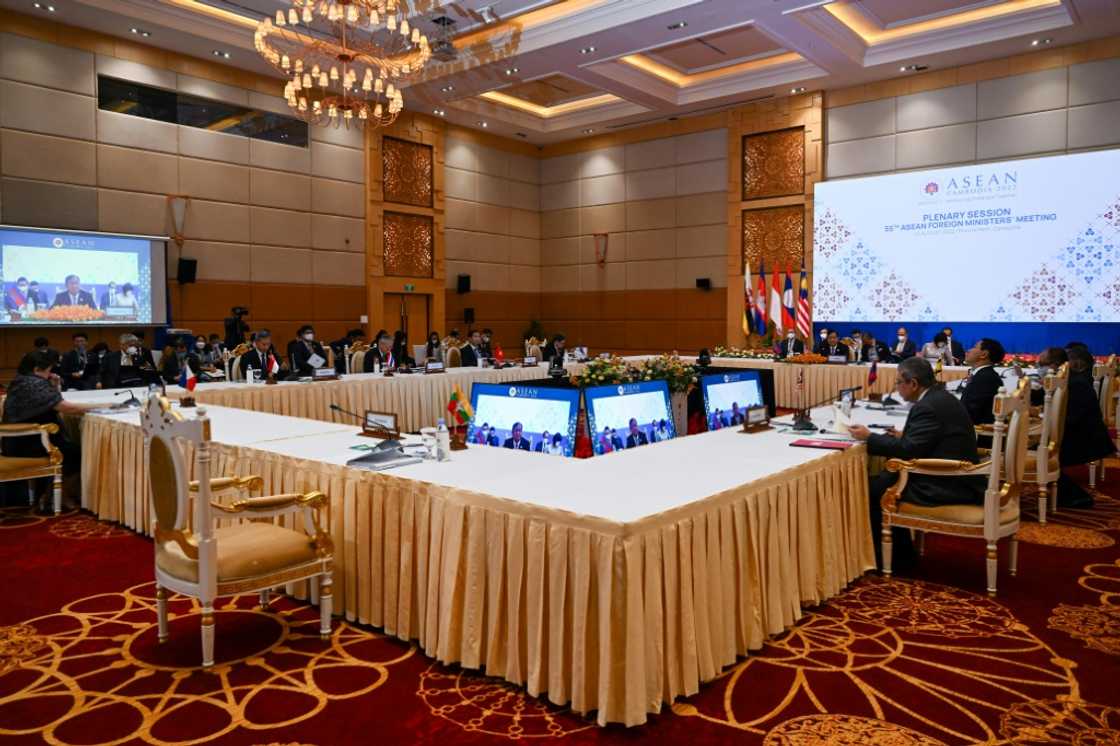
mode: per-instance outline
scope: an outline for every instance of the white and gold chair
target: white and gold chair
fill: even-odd
[[[349,368],[350,372],[357,373],[363,372],[364,360],[365,356],[370,348],[369,345],[360,344],[351,346],[349,356]]]
[[[61,452],[50,442],[50,436],[59,432],[59,424],[51,423],[42,424],[28,423],[19,424],[0,424],[0,441],[4,438],[36,436],[40,436],[46,455],[41,457],[30,457],[0,456],[0,483],[51,478],[53,491],[53,512],[56,516],[61,513],[62,482],[61,473],[63,459]],[[32,505],[35,499],[33,487],[29,485]]]
[[[1112,355],[1103,363],[1095,364],[1093,370],[1094,389],[1097,395],[1103,421],[1111,433],[1115,433],[1115,397],[1116,375],[1116,356]],[[1098,467],[1103,482],[1105,471],[1104,460],[1092,462],[1088,465],[1089,473],[1089,488],[1096,488]]]
[[[1057,482],[1060,476],[1060,451],[1064,434],[1068,397],[1069,367],[1067,362],[1061,366],[1057,372],[1045,375],[1042,382],[1044,393],[1041,430],[1037,443],[1033,445],[1026,467],[1025,480],[1036,485],[1038,500],[1038,520],[1041,525],[1047,524],[1047,513],[1057,513]]]
[[[249,351],[250,347],[247,343],[241,343],[232,350],[226,353],[226,358],[227,362],[226,369],[226,380],[231,382],[244,380],[240,366],[240,358]]]
[[[924,549],[924,534],[928,532],[985,539],[987,552],[987,592],[995,596],[998,570],[997,541],[1009,537],[1009,570],[1013,577],[1017,570],[1017,533],[1019,526],[1019,500],[1028,454],[1029,388],[1025,379],[1014,394],[998,394],[993,405],[995,419],[990,460],[975,464],[965,461],[941,459],[888,460],[885,469],[899,473],[898,481],[882,496],[882,554],[884,576],[891,576],[891,528],[896,527],[908,528],[918,533],[918,547]],[[911,474],[936,476],[942,478],[987,476],[988,484],[982,505],[962,504],[923,506],[902,501],[901,496]]]
[[[299,493],[243,498],[226,505],[211,499],[213,494],[234,490],[243,493],[263,486],[258,476],[210,478],[210,422],[203,407],[196,408],[197,418],[185,418],[166,399],[153,394],[140,414],[148,452],[148,469],[155,519],[153,525],[159,641],[168,638],[167,591],[198,598],[201,606],[202,666],[212,666],[215,634],[214,601],[219,597],[258,591],[262,606],[267,606],[269,589],[312,577],[319,579],[320,634],[325,637],[331,633],[333,545],[329,536],[322,531],[319,514],[328,500],[321,492]],[[261,520],[294,513],[302,513],[303,532]],[[249,519],[217,529],[215,519],[235,517]],[[197,481],[191,481],[187,448],[193,448]]]
[[[459,347],[453,344],[447,347],[445,365],[446,368],[457,368],[462,366],[462,362],[461,351]]]

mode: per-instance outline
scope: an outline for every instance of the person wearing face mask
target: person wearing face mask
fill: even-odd
[[[429,335],[425,348],[425,362],[430,361],[443,362],[444,348],[439,333],[433,330]]]
[[[106,293],[101,294],[99,308],[103,310],[107,310],[111,307],[118,305],[118,290],[115,282],[111,281],[107,285]]]
[[[103,359],[100,375],[100,388],[111,389],[147,385],[148,381],[153,379],[155,371],[144,360],[139,342],[135,335],[126,333],[119,337],[119,351],[107,353]]]
[[[828,336],[830,331],[828,328],[822,328],[819,333],[819,340],[814,348],[814,352],[818,354],[823,354],[822,350],[823,350],[827,343]]]
[[[493,355],[491,343],[492,337],[492,330],[488,328],[484,328],[481,333],[481,343],[479,349],[482,357],[486,359],[492,359]]]
[[[293,370],[300,376],[312,376],[315,369],[326,365],[327,356],[321,344],[315,340],[314,328],[310,325],[304,325],[297,331],[297,337],[290,350],[293,363]]]
[[[905,327],[898,327],[896,341],[891,349],[891,360],[896,363],[914,356],[917,352],[915,343],[911,340]]]
[[[818,350],[819,354],[828,357],[835,357],[842,356],[848,358],[850,354],[847,346],[839,340],[838,332],[833,329],[828,332],[827,338]]]
[[[850,334],[851,344],[848,348],[849,352],[849,361],[856,362],[860,360],[863,346],[863,336],[860,330],[854,328]]]
[[[192,350],[188,349],[188,338],[180,337],[175,343],[174,347],[168,346],[161,358],[161,368],[160,373],[164,382],[168,384],[177,383],[184,365],[188,365],[197,376],[202,368],[198,355]],[[194,341],[192,337],[191,342],[193,347]]]
[[[17,279],[15,286],[9,287],[5,295],[5,308],[11,312],[24,313],[34,309],[32,300],[29,293],[29,282],[27,278],[22,276]]]
[[[805,344],[797,338],[795,331],[789,330],[786,335],[779,345],[778,353],[780,358],[784,359],[792,355],[797,355],[805,352]]]
[[[887,362],[890,358],[890,350],[881,342],[876,339],[872,333],[868,332],[862,335],[863,345],[859,355],[859,361],[864,362]]]
[[[922,349],[921,356],[933,366],[939,359],[943,365],[953,365],[954,363],[951,351],[948,345],[948,340],[946,336],[943,332],[938,332],[934,337],[933,341],[925,344]]]
[[[955,365],[961,365],[964,360],[965,355],[965,351],[962,343],[953,338],[953,331],[951,327],[946,326],[942,331],[946,338],[946,342],[949,349]]]
[[[87,390],[95,388],[99,375],[99,361],[87,351],[88,337],[84,332],[76,332],[72,337],[74,348],[62,356],[60,377],[64,389],[73,390]]]

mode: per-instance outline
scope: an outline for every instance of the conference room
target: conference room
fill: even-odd
[[[0,559],[6,568],[0,616],[0,742],[70,744],[626,743],[863,744],[1083,744],[1120,742],[1120,466],[1116,417],[1120,385],[1120,13],[1115,0],[155,0],[0,0]]]

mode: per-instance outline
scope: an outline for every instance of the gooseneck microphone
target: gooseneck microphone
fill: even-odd
[[[361,424],[365,424],[365,418],[348,410],[342,408],[335,403],[331,403],[329,406],[330,410],[349,416]]]
[[[113,397],[118,397],[128,393],[129,399],[122,403],[123,406],[128,406],[135,403],[138,407],[143,405],[131,389],[125,389],[125,390],[115,393]]]

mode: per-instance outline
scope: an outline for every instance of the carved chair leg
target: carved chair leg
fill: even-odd
[[[319,598],[320,612],[320,634],[323,639],[329,639],[331,632],[333,594],[332,589],[332,573],[328,570],[320,576]]]
[[[922,531],[916,531],[915,542],[917,550],[919,556],[925,556],[925,546],[926,532]]]
[[[996,594],[996,587],[998,568],[998,559],[996,542],[987,542],[987,594],[993,598]]]
[[[169,636],[168,621],[168,607],[167,609],[168,592],[166,588],[157,585],[156,590],[157,610],[158,632],[158,641],[161,643],[166,642]]]
[[[1012,577],[1017,576],[1017,565],[1018,543],[1017,534],[1013,534],[1009,538],[1008,554],[1009,564],[1009,572]]]
[[[204,668],[210,668],[213,664],[214,642],[215,630],[214,609],[211,601],[202,605],[201,628],[202,658],[202,664]]]
[[[56,516],[61,513],[62,499],[62,481],[61,470],[59,469],[55,471],[53,479],[53,512]]]
[[[891,527],[888,523],[884,522],[882,529],[881,540],[881,549],[883,566],[882,571],[884,577],[891,578],[892,570],[892,532]]]
[[[1038,500],[1038,519],[1040,525],[1045,526],[1047,522],[1047,512],[1048,502],[1046,486],[1044,484],[1038,486],[1037,498]]]
[[[259,591],[259,605],[262,611],[266,611],[269,609],[270,599],[270,589],[263,589]]]
[[[1097,472],[1098,466],[1102,462],[1097,461],[1091,462],[1088,466],[1089,476],[1089,488],[1096,488],[1097,478]]]
[[[1058,512],[1058,506],[1057,493],[1058,491],[1057,482],[1056,480],[1048,485],[1049,501],[1049,509],[1050,513],[1055,514]]]

